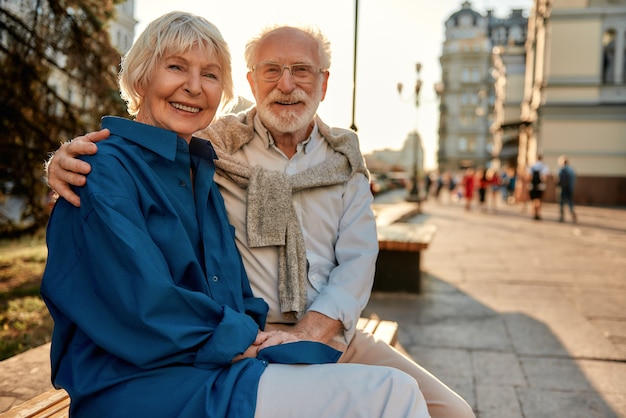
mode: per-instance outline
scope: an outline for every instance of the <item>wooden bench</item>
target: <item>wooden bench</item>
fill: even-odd
[[[51,389],[1,414],[0,418],[68,418],[70,400],[68,394],[63,390]],[[392,346],[397,344],[398,325],[395,321],[382,320],[375,315],[373,315],[368,318],[360,318],[356,328],[364,330],[372,334],[378,339],[385,341]]]
[[[68,394],[63,390],[51,389],[1,414],[0,417],[5,418],[69,418],[69,408],[70,400]]]
[[[394,321],[382,320],[374,314],[367,318],[360,318],[357,324],[357,329],[363,330],[372,334],[376,338],[383,341],[392,346],[396,346],[398,338],[398,323]]]
[[[373,289],[377,291],[421,293],[421,268],[420,264],[421,252],[426,250],[434,237],[436,230],[435,225],[394,222],[396,223],[377,225],[379,248],[379,253],[377,261]]]

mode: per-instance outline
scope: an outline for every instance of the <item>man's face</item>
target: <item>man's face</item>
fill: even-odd
[[[281,28],[266,36],[260,43],[256,57],[255,70],[248,73],[248,80],[256,100],[258,114],[266,128],[271,132],[284,133],[293,133],[303,130],[307,130],[312,121],[320,103],[324,98],[327,86],[328,71],[320,72],[320,65],[316,42],[308,35],[294,28]],[[260,63],[276,64],[283,70],[277,81],[268,81],[259,70]],[[293,76],[288,68],[282,69],[282,65],[292,65],[303,64],[311,65],[311,77],[298,77],[296,70]]]

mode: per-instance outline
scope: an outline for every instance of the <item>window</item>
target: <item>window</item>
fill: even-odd
[[[467,140],[465,137],[461,137],[458,141],[458,151],[462,153],[463,153],[467,152],[468,148],[468,145]]]
[[[605,31],[602,38],[602,82],[606,84],[623,84],[626,80],[626,29],[622,27],[617,28],[610,28]]]
[[[459,22],[459,26],[464,27],[470,27],[474,26],[474,20],[471,15],[465,14],[461,16]]]
[[[622,78],[621,82],[623,83],[626,82],[626,32],[625,30],[623,34],[622,32],[622,52],[621,50],[622,58]]]
[[[523,42],[523,32],[522,28],[518,25],[515,25],[510,28],[509,38],[509,42],[515,44],[519,44]]]
[[[476,151],[476,140],[475,138],[471,138],[468,140],[467,149],[468,147],[468,152],[473,153]]]
[[[464,153],[462,154],[470,153],[474,153],[476,149],[476,139],[472,137],[471,138],[461,137],[458,141],[457,146],[459,153]]]
[[[507,36],[506,32],[506,28],[504,26],[500,26],[495,29],[494,29],[493,33],[494,43],[497,44],[505,44],[506,42],[506,36]]]
[[[475,82],[479,82],[480,80],[480,73],[479,68],[476,68],[476,67],[472,69],[472,81]]]
[[[611,83],[615,82],[615,64],[616,58],[615,53],[616,31],[613,29],[608,29],[603,35],[603,48],[602,75],[603,83]]]
[[[461,78],[462,82],[467,82],[469,81],[470,73],[469,68],[465,67],[462,68]]]

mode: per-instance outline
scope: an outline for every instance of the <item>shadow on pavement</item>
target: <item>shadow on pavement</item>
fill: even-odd
[[[374,292],[365,312],[399,322],[399,342],[411,357],[466,399],[477,413],[477,418],[541,418],[545,417],[590,418],[618,418],[622,415],[614,411],[602,394],[615,392],[613,402],[623,403],[623,375],[619,370],[611,373],[612,363],[593,359],[574,359],[547,325],[523,313],[495,311],[452,285],[434,276],[424,273],[422,294],[386,293]],[[621,385],[622,394],[616,392]]]

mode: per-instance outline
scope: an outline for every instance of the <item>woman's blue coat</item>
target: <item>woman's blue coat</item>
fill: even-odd
[[[172,132],[120,118],[105,117],[102,125],[111,131],[112,137],[98,144],[98,154],[84,158],[92,167],[86,186],[76,189],[81,199],[80,209],[61,199],[56,203],[47,230],[49,254],[41,291],[55,322],[51,354],[53,384],[70,392],[72,417],[253,417],[258,383],[267,362],[250,358],[232,364],[232,359],[250,346],[265,320],[267,306],[263,300],[253,297],[234,239],[219,190],[213,180],[215,154],[209,142],[195,139],[189,145]],[[195,173],[192,186],[190,169]]]

